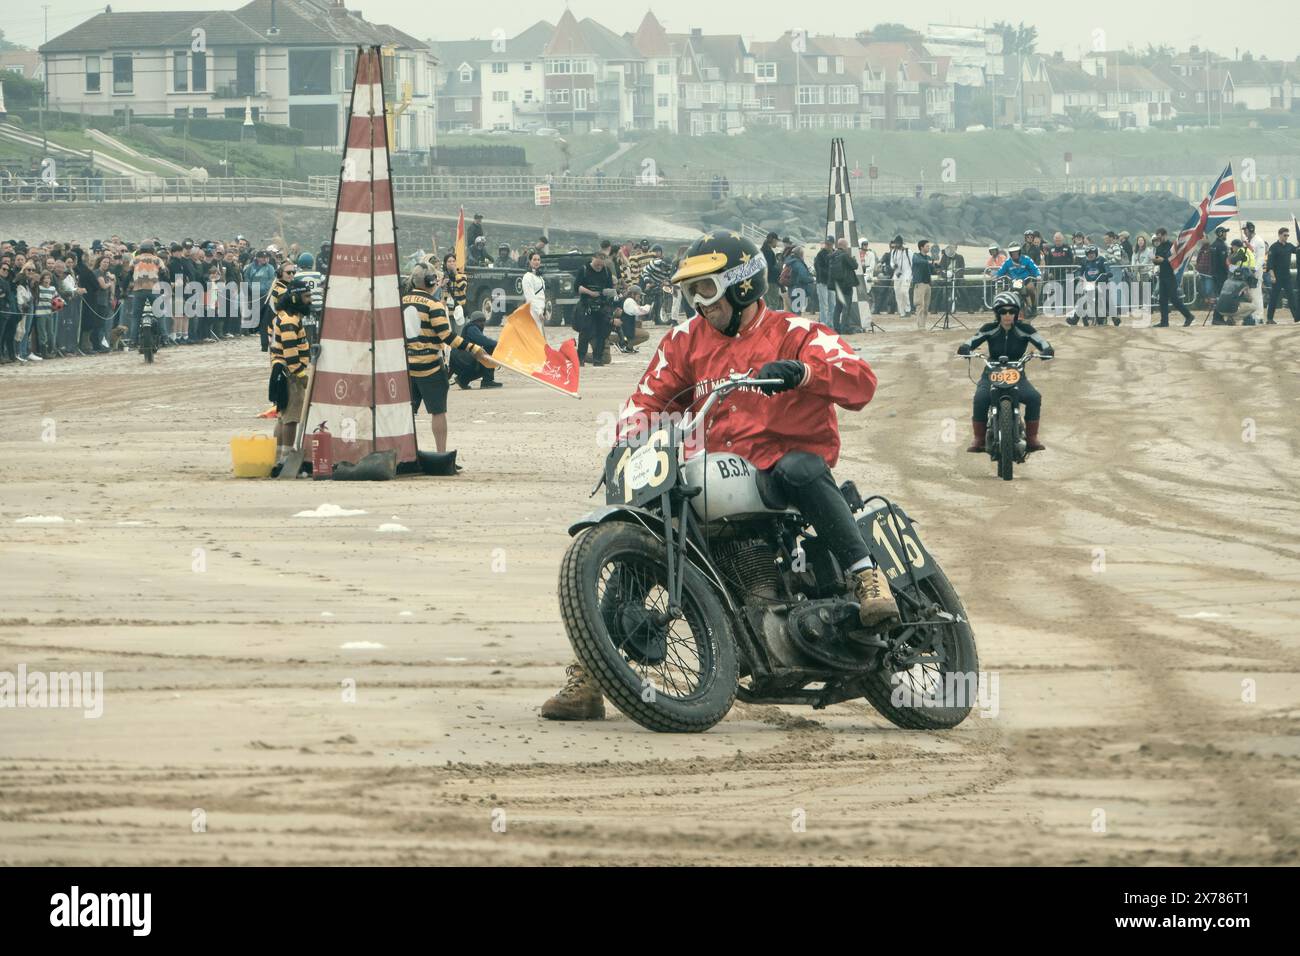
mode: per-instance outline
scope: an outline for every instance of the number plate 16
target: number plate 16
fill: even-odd
[[[899,581],[900,585],[907,582],[908,565],[918,581],[934,572],[934,564],[913,525],[901,509],[895,506],[896,522],[887,509],[881,508],[859,517],[858,524],[873,560],[885,573],[890,581]]]
[[[673,488],[678,479],[678,464],[676,450],[670,444],[670,436],[665,428],[653,433],[642,443],[617,445],[611,451],[606,461],[605,470],[607,503],[641,506]]]

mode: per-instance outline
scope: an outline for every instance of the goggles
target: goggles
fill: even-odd
[[[725,292],[725,287],[718,282],[715,276],[710,275],[686,281],[681,284],[686,297],[696,309],[714,304],[722,298]]]
[[[994,310],[994,314],[999,317],[1010,314],[1011,315],[1018,315],[1020,311],[1018,308],[1011,306],[1003,306]]]

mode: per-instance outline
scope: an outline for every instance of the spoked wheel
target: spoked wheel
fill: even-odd
[[[700,732],[725,718],[735,699],[738,677],[737,650],[726,611],[706,578],[692,565],[688,565],[682,586],[681,617],[671,617],[663,543],[641,527],[621,521],[585,530],[572,543],[560,567],[559,594],[565,628],[580,662],[618,709],[645,728],[663,732]]]
[[[904,627],[910,627],[905,646],[896,656],[884,658],[884,668],[873,672],[864,683],[864,693],[871,704],[892,723],[906,729],[931,730],[952,728],[965,720],[977,698],[979,667],[974,635],[959,597],[941,569],[912,586],[900,578],[894,589]]]
[[[1010,398],[1004,398],[999,402],[998,419],[998,451],[999,455],[998,468],[998,476],[1004,480],[1009,481],[1013,478],[1016,436],[1015,431],[1015,419],[1013,403]]]

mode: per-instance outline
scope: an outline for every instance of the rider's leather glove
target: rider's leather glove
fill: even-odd
[[[957,354],[960,356],[967,356],[971,354],[971,349],[969,344],[963,343],[958,347]]]
[[[803,380],[806,373],[806,366],[801,361],[790,359],[783,359],[766,363],[760,371],[757,377],[761,379],[780,379],[781,383],[777,385],[765,385],[760,387],[764,393],[770,395],[797,387]]]
[[[1049,346],[1047,348],[1040,350],[1041,356],[1045,358],[1050,358],[1054,357],[1054,348]]]

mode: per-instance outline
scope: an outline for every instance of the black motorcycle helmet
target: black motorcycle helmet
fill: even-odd
[[[762,297],[768,287],[766,259],[753,242],[730,230],[719,230],[700,236],[688,249],[671,281],[682,286],[689,297],[693,281],[712,276],[717,284],[716,295],[701,304],[708,305],[725,296],[733,311],[732,320],[724,334],[735,335],[739,328],[741,312]]]

